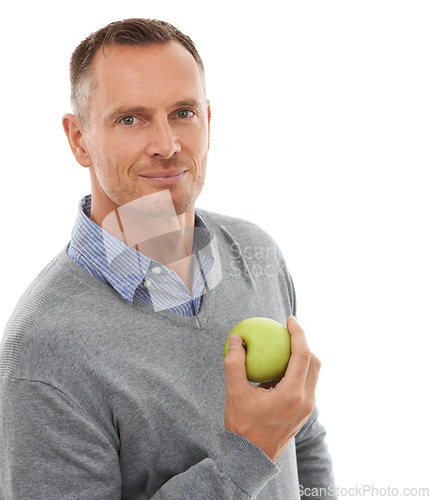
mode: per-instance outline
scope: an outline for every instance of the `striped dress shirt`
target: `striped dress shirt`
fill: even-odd
[[[130,303],[135,299],[140,300],[152,305],[156,311],[168,310],[182,316],[194,316],[198,314],[203,296],[206,290],[206,278],[214,263],[215,257],[212,245],[213,234],[196,211],[193,250],[193,276],[191,293],[175,272],[119,240],[90,219],[91,207],[91,194],[81,199],[67,254],[72,260],[94,277],[110,285],[120,294],[123,299]]]

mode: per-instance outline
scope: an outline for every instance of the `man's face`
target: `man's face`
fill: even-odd
[[[190,53],[179,42],[172,41],[166,43],[147,46],[110,46],[96,55],[93,65],[95,89],[90,99],[87,129],[83,131],[83,137],[90,159],[93,200],[111,210],[143,196],[163,190],[169,189],[177,215],[186,212],[194,203],[201,191],[204,182],[209,141],[210,112],[199,67]]]

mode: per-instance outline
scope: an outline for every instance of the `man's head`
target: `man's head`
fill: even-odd
[[[138,198],[165,189],[169,189],[177,213],[181,214],[192,208],[203,186],[209,142],[210,109],[206,99],[203,63],[192,41],[168,23],[141,19],[132,19],[111,24],[91,35],[76,47],[71,60],[71,75],[73,115],[67,114],[63,119],[63,125],[76,159],[81,165],[90,169],[93,197],[92,216],[99,224],[101,218],[114,209]]]

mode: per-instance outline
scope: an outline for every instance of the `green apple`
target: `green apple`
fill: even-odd
[[[260,317],[252,317],[241,321],[232,329],[229,335],[236,334],[240,336],[244,341],[246,353],[246,371],[248,380],[252,382],[262,383],[274,380],[282,376],[286,369],[290,356],[290,335],[286,327],[271,319]],[[224,356],[226,356],[229,344],[228,338],[224,347]]]

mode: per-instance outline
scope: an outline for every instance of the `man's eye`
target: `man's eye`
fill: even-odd
[[[179,118],[189,118],[193,116],[194,114],[194,112],[190,110],[185,109],[178,112],[177,114]]]
[[[120,124],[121,123],[125,125],[132,125],[136,124],[138,120],[136,117],[132,116],[126,116],[120,120]]]

